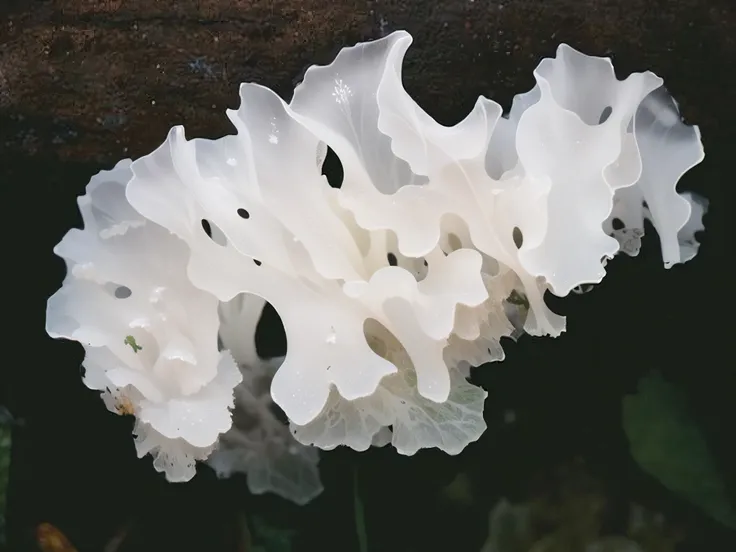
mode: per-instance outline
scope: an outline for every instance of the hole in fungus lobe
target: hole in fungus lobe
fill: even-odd
[[[109,294],[117,299],[126,299],[132,295],[132,290],[126,286],[119,284],[115,282],[108,282],[103,285],[103,289]]]
[[[518,227],[514,227],[512,232],[512,236],[515,246],[519,249],[522,247],[523,243],[523,235],[521,231]]]
[[[250,218],[250,214],[249,213],[246,209],[242,208],[238,208],[240,209],[237,209],[237,213],[240,217],[244,219],[248,219]]]
[[[610,106],[606,106],[601,113],[598,124],[602,124],[609,118],[612,113],[612,107]]]
[[[389,252],[387,256],[387,260],[390,266],[397,266],[398,262],[395,254],[390,252]]]
[[[256,265],[257,266],[261,266],[262,264],[263,263],[259,260],[254,258],[253,261]]]
[[[342,184],[344,176],[344,170],[340,160],[332,148],[328,147],[327,153],[322,166],[322,175],[326,176],[330,186],[333,188],[340,188]]]
[[[625,225],[621,219],[617,218],[613,218],[611,222],[613,230],[620,230],[626,227],[625,226]]]
[[[201,219],[201,224],[204,231],[210,239],[220,246],[225,246],[227,243],[227,239],[225,235],[219,227],[206,219]]]
[[[271,304],[267,302],[264,307],[261,317],[257,323],[255,335],[256,351],[259,357],[265,359],[272,358],[284,355],[287,349],[287,344],[286,337],[282,321],[277,312]]]
[[[205,232],[209,238],[212,238],[212,233],[210,224],[208,220],[202,218],[201,223],[202,227]]]
[[[123,286],[121,285],[116,288],[114,292],[114,296],[119,299],[123,299],[127,298],[131,296],[132,292],[127,286]]]

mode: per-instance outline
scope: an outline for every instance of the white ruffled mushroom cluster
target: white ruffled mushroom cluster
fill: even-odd
[[[586,56],[564,45],[536,68],[536,88],[516,97],[507,116],[498,104],[481,96],[466,119],[451,128],[440,125],[411,99],[401,84],[401,64],[412,37],[398,31],[382,39],[342,50],[331,65],[309,69],[288,105],[269,89],[251,83],[240,86],[241,107],[227,113],[238,133],[215,140],[187,139],[179,126],[154,153],[94,177],[80,203],[86,229],[71,231],[55,250],[69,265],[64,287],[48,302],[48,333],[82,342],[87,350],[85,383],[103,393],[112,409],[136,415],[138,453],[151,452],[171,481],[191,478],[194,460],[207,458],[220,473],[247,472],[253,492],[272,490],[301,503],[320,492],[316,452],[305,444],[329,450],[343,444],[359,450],[391,443],[402,455],[433,446],[454,455],[482,435],[485,392],[467,381],[469,367],[504,358],[499,339],[521,333],[558,336],[566,322],[544,304],[546,291],[561,295],[603,279],[607,260],[620,251],[636,255],[646,218],[659,232],[665,267],[694,257],[706,200],[675,191],[680,176],[704,157],[698,129],[683,124],[659,77],[647,71],[617,81],[610,60]],[[257,358],[252,335],[265,300],[276,309],[284,325],[288,348],[282,361]],[[340,189],[331,188],[321,170],[329,146],[339,158],[345,174]],[[273,400],[290,421],[290,431],[271,413]]]

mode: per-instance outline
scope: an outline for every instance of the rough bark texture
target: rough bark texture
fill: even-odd
[[[730,77],[725,68],[736,64],[735,16],[727,1],[605,0],[406,1],[244,0],[59,0],[52,2],[5,0],[0,29],[0,137],[6,154],[54,154],[64,160],[109,163],[127,155],[140,156],[159,144],[172,124],[185,124],[191,135],[219,135],[231,131],[222,111],[237,104],[238,83],[255,80],[288,97],[308,64],[328,62],[341,47],[399,29],[410,30],[415,39],[405,70],[408,89],[441,121],[454,121],[467,111],[478,94],[484,94],[507,105],[513,95],[532,86],[532,70],[543,56],[552,55],[559,42],[566,42],[590,54],[612,55],[620,72],[649,69],[664,77],[684,108],[685,115],[710,130],[724,120],[720,105]]]
[[[3,290],[9,300],[0,399],[27,423],[15,432],[8,534],[14,550],[31,550],[35,525],[45,520],[59,525],[81,549],[99,551],[120,525],[133,518],[133,535],[121,550],[235,550],[235,510],[268,511],[301,531],[296,550],[355,550],[350,482],[352,465],[361,462],[372,551],[478,550],[484,539],[487,508],[500,493],[520,493],[532,473],[578,453],[598,463],[619,504],[631,497],[666,508],[674,500],[650,481],[633,476],[620,428],[619,399],[649,367],[661,368],[687,389],[724,467],[733,466],[732,431],[723,427],[724,405],[733,403],[726,367],[715,362],[722,355],[717,322],[730,288],[723,286],[724,187],[733,172],[732,155],[736,109],[733,72],[736,67],[736,10],[730,0],[253,0],[0,0],[0,174],[4,212]],[[385,450],[360,457],[338,450],[324,459],[325,496],[299,511],[272,499],[246,499],[242,480],[220,484],[207,472],[188,485],[167,485],[152,473],[149,460],[135,460],[127,421],[106,414],[98,398],[82,386],[75,371],[82,357],[77,345],[51,342],[43,333],[45,300],[63,280],[63,263],[51,256],[51,248],[78,219],[74,202],[93,173],[125,157],[139,157],[160,145],[172,125],[184,124],[189,136],[217,137],[233,131],[223,111],[238,104],[238,83],[254,81],[270,87],[287,99],[308,65],[328,63],[341,47],[406,28],[415,38],[404,69],[406,88],[428,112],[447,125],[461,119],[481,93],[508,107],[513,95],[533,87],[533,68],[563,41],[589,54],[610,55],[621,75],[649,69],[662,76],[688,121],[700,124],[708,158],[682,183],[712,199],[701,256],[683,268],[665,272],[657,260],[657,245],[651,237],[640,259],[617,261],[601,290],[555,307],[570,316],[570,333],[556,342],[522,340],[501,368],[489,372],[489,430],[485,440],[457,459],[425,453],[411,459],[397,459]],[[471,513],[439,512],[431,496],[460,470],[476,473],[478,505]],[[707,522],[696,521],[694,550],[708,550],[704,535],[718,542]],[[501,422],[505,408],[514,408],[521,423],[509,434]],[[622,516],[614,510],[606,527],[615,529]],[[685,506],[678,506],[681,517],[692,515]]]

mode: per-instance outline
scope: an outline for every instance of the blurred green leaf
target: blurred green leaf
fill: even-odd
[[[729,500],[721,477],[702,433],[689,414],[686,401],[680,392],[657,373],[651,373],[640,380],[637,394],[626,396],[623,401],[623,426],[629,440],[631,454],[642,469],[657,479],[667,488],[696,505],[719,522],[732,528],[736,528],[736,511]]]

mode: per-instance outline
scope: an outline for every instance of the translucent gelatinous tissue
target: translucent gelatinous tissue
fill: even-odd
[[[708,201],[675,189],[681,175],[704,158],[698,128],[684,125],[660,78],[646,71],[618,81],[609,59],[586,56],[565,45],[535,69],[536,87],[516,97],[507,115],[494,101],[480,97],[471,112],[455,126],[443,127],[417,105],[401,85],[402,62],[412,37],[399,31],[382,39],[343,49],[329,66],[309,68],[289,104],[259,84],[242,84],[239,109],[227,111],[237,133],[216,140],[188,139],[177,126],[155,152],[94,177],[80,203],[86,229],[69,233],[55,250],[69,265],[64,287],[48,302],[48,332],[82,342],[87,350],[85,381],[115,409],[136,415],[139,453],[151,452],[172,481],[193,476],[193,461],[208,458],[221,475],[245,470],[252,492],[273,491],[301,503],[320,492],[316,450],[346,445],[358,450],[390,444],[405,455],[432,446],[454,455],[482,435],[484,391],[468,382],[469,367],[504,359],[501,338],[522,334],[558,336],[566,322],[545,305],[545,292],[561,295],[603,279],[607,261],[620,251],[636,255],[647,218],[659,233],[665,267],[693,258]],[[263,360],[254,353],[253,332],[265,300],[278,311],[289,346],[283,359]],[[340,159],[345,175],[340,189],[331,188],[321,171],[328,145]],[[289,419],[288,429],[270,410],[274,401]]]
[[[242,378],[230,353],[217,351],[218,302],[215,297],[194,287],[186,276],[189,247],[163,228],[141,217],[125,200],[125,188],[132,175],[129,161],[122,161],[111,171],[104,171],[93,178],[79,204],[84,224],[84,230],[71,229],[54,250],[67,262],[67,276],[61,289],[48,300],[47,331],[51,336],[77,340],[85,346],[84,381],[88,387],[101,391],[109,410],[136,416],[136,444],[139,455],[153,454],[155,467],[173,481],[190,479],[194,474],[194,461],[206,458],[216,444],[219,434],[228,430],[231,424],[229,409],[233,403],[232,389]]]
[[[220,306],[220,315],[222,323],[220,334],[222,347],[231,351],[243,374],[243,380],[235,389],[235,409],[233,415],[233,426],[230,431],[221,437],[218,447],[207,461],[221,477],[226,477],[238,472],[246,473],[250,491],[255,494],[273,492],[298,504],[306,504],[323,490],[317,466],[319,458],[317,449],[297,443],[289,432],[288,426],[281,422],[274,412],[274,405],[269,391],[272,378],[281,363],[281,358],[265,360],[258,356],[255,346],[255,330],[265,302],[260,297],[249,295],[240,295]]]

